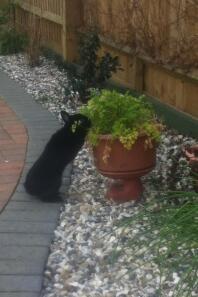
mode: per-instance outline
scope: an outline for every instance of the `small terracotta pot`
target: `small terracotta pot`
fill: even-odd
[[[151,171],[154,167],[156,162],[156,146],[154,142],[152,147],[145,147],[145,141],[147,138],[146,136],[142,136],[137,139],[136,143],[132,146],[131,150],[125,149],[119,140],[112,140],[110,135],[105,135],[100,137],[99,144],[93,148],[93,152],[95,164],[98,170],[104,176],[117,180],[113,183],[112,183],[107,191],[107,198],[114,201],[119,203],[126,202],[132,200],[136,200],[140,199],[143,192],[143,187],[141,182],[140,177],[145,175]]]
[[[197,193],[198,191],[198,177],[197,179],[198,171],[198,144],[192,146],[187,149],[184,148],[184,152],[186,157],[188,161],[190,166],[191,166],[192,173],[194,173],[196,178],[195,181],[195,183],[194,188]]]

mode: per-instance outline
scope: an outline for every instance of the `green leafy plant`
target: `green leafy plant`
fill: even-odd
[[[89,88],[97,87],[99,88],[111,77],[113,72],[115,72],[120,68],[119,61],[117,56],[114,57],[108,52],[101,56],[100,57],[98,53],[101,47],[100,39],[98,35],[95,31],[91,31],[82,34],[79,47],[79,52],[80,60],[79,58],[80,70],[78,76],[78,85],[77,83],[78,90],[83,101],[87,101],[89,97]]]
[[[130,149],[140,135],[144,135],[148,136],[147,144],[148,146],[152,144],[151,140],[160,141],[160,126],[155,116],[154,111],[149,103],[148,103],[142,95],[138,98],[132,96],[128,93],[123,94],[113,90],[103,90],[100,92],[93,90],[91,96],[91,98],[86,106],[82,107],[81,112],[87,116],[92,121],[92,126],[88,135],[88,140],[93,145],[97,145],[100,135],[111,135],[113,139],[119,139],[126,149]]]
[[[86,84],[92,86],[93,86],[94,82],[96,79],[97,67],[98,69],[97,62],[97,58],[98,60],[97,53],[98,49],[99,51],[100,45],[100,41],[98,35],[95,33],[89,32],[91,33],[84,33],[81,38],[79,48],[80,62],[79,60],[81,67],[81,75],[84,79]]]
[[[17,32],[14,28],[6,28],[0,34],[0,52],[2,55],[13,54],[18,53],[22,51],[26,48],[28,41],[26,34],[21,33]]]

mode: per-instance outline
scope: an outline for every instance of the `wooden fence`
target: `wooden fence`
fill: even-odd
[[[31,32],[33,26],[35,30],[39,30],[41,34],[42,43],[51,48],[61,55],[66,59],[71,61],[75,59],[77,55],[77,37],[76,30],[81,24],[83,10],[81,6],[79,0],[20,0],[19,2],[20,6],[17,10],[17,22],[19,26],[23,29],[25,28]]]
[[[182,66],[181,56],[189,63],[192,61],[192,67],[197,58],[197,63],[196,67],[181,69],[183,67],[172,67],[174,63],[171,61],[179,51],[180,42],[185,45],[185,39],[189,41],[191,37],[194,37],[194,45],[198,45],[198,3],[196,8],[189,4],[194,0],[141,0],[137,1],[121,0],[20,0],[21,7],[17,12],[17,20],[20,25],[28,27],[28,23],[31,15],[37,16],[40,21],[39,26],[42,36],[42,41],[60,54],[69,61],[76,61],[77,57],[78,29],[83,26],[85,28],[95,25],[100,29],[101,38],[103,46],[102,51],[108,51],[119,56],[121,65],[124,70],[118,72],[113,76],[113,80],[118,83],[145,93],[156,98],[162,102],[191,115],[198,118],[198,51],[194,47],[183,49],[182,55],[178,55],[174,61]],[[147,34],[141,34],[141,30],[137,34],[135,24],[139,23],[142,16],[144,16],[148,26]],[[142,11],[140,15],[134,13],[134,7],[130,7],[130,3],[142,3]],[[186,12],[185,16],[180,23],[173,21],[176,17],[176,9],[180,9],[180,13]],[[143,35],[147,37],[148,48],[144,48],[144,44]],[[184,40],[177,39],[178,27],[182,35]],[[138,45],[141,45],[144,51],[138,51]],[[167,65],[163,61],[170,61]],[[137,49],[135,55],[133,48]],[[126,22],[128,25],[128,31],[126,28]],[[130,44],[126,42],[130,39]],[[157,61],[153,58],[157,56]],[[132,38],[136,35],[136,39]]]

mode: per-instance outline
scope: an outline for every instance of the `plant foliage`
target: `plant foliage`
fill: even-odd
[[[116,56],[114,57],[108,52],[103,55],[99,56],[99,51],[101,47],[100,39],[98,35],[95,31],[90,31],[92,32],[83,33],[80,41],[79,50],[79,55],[80,57],[79,62],[80,66],[79,79],[79,92],[82,98],[87,97],[87,92],[89,88],[97,87],[99,88],[111,77],[113,73],[120,69],[118,57]]]
[[[123,94],[113,90],[103,90],[100,92],[94,90],[88,104],[81,109],[82,113],[89,117],[92,123],[92,127],[89,132],[88,139],[92,145],[96,145],[100,135],[105,135],[110,134],[115,139],[119,139],[122,144],[128,149],[130,149],[140,135],[147,135],[150,140],[160,141],[160,133],[159,126],[157,123],[154,112],[150,104],[146,102],[143,96],[136,98],[127,93]]]
[[[25,34],[17,32],[14,28],[6,28],[0,34],[0,52],[2,55],[13,54],[18,53],[24,50],[27,45],[28,41],[27,37]]]

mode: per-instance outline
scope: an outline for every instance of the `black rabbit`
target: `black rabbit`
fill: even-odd
[[[61,111],[61,116],[64,121],[64,127],[59,130],[54,134],[52,136],[38,160],[36,161],[27,174],[24,186],[27,192],[32,195],[37,196],[42,200],[47,201],[55,201],[60,200],[59,189],[61,185],[62,175],[65,168],[76,156],[81,147],[83,146],[87,132],[91,125],[90,120],[85,116],[80,114],[68,115],[65,111]]]

